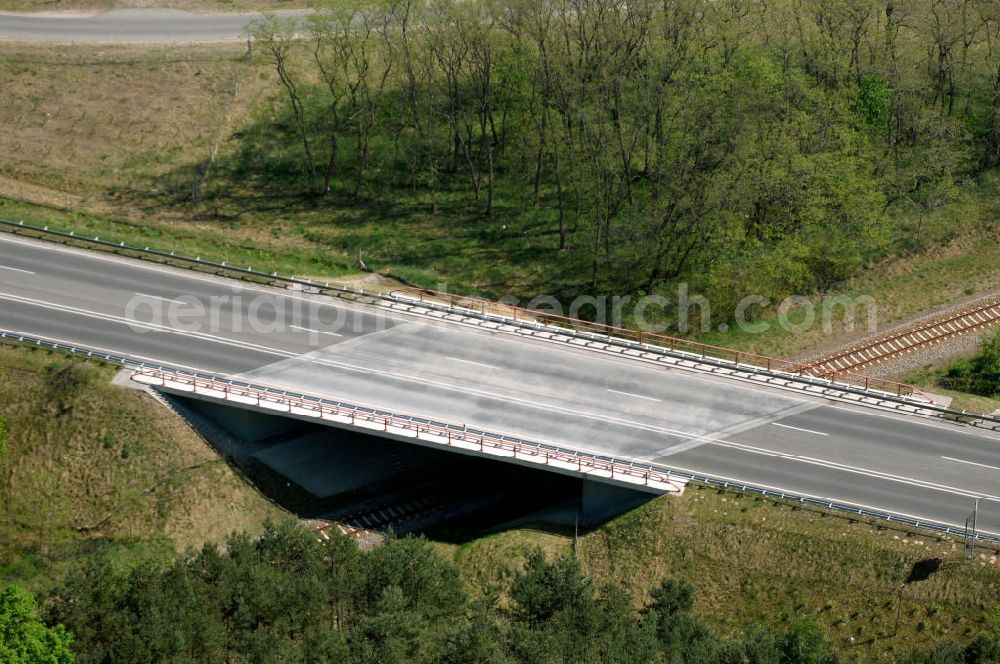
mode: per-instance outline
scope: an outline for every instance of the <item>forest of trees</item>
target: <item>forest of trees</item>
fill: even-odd
[[[371,551],[360,551],[352,541],[339,535],[323,543],[312,533],[291,525],[270,527],[258,538],[232,534],[223,547],[211,545],[168,562],[135,563],[125,568],[120,560],[96,558],[85,561],[43,603],[48,629],[36,618],[29,596],[10,588],[0,593],[0,656],[13,652],[9,661],[67,663],[70,638],[77,662],[374,662],[506,663],[511,662],[648,662],[742,664],[823,664],[838,661],[829,638],[813,617],[792,617],[778,633],[752,624],[739,634],[723,637],[692,612],[695,589],[683,581],[668,579],[652,590],[645,605],[637,609],[630,595],[617,586],[596,587],[572,557],[547,560],[539,550],[528,555],[522,571],[480,596],[469,596],[454,565],[434,553],[428,542],[412,538],[392,540]],[[916,653],[905,661],[947,664],[983,664],[1000,662],[1000,638],[983,635],[966,645],[944,645],[932,653]]]
[[[1000,3],[995,0],[513,0],[383,0],[375,3],[335,2],[303,25],[274,16],[253,27],[254,57],[274,68],[281,101],[270,116],[294,157],[293,184],[321,201],[358,201],[375,191],[424,192],[437,212],[439,192],[463,192],[464,203],[487,223],[503,200],[530,201],[526,207],[547,213],[552,235],[538,239],[553,251],[571,250],[586,257],[586,288],[615,293],[649,293],[681,279],[722,302],[751,288],[771,298],[826,290],[875,261],[920,250],[981,225],[997,209],[994,201],[933,221],[976,189],[976,181],[1000,162]]]

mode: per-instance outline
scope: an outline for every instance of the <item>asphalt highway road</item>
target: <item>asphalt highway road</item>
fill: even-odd
[[[224,41],[244,38],[244,32],[251,22],[262,17],[259,13],[200,14],[170,9],[124,9],[89,15],[62,14],[58,13],[36,14],[0,12],[0,39],[63,42],[159,42]],[[287,16],[302,16],[305,12],[280,12]]]
[[[262,288],[191,272],[0,234],[0,328],[120,354],[164,365],[234,376],[253,382],[431,418],[626,459],[634,459],[960,526],[978,497],[980,530],[1000,534],[1000,438],[980,430],[836,403],[816,397],[592,351],[281,290]]]

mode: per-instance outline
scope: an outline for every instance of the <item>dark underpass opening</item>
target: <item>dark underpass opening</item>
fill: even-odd
[[[347,531],[419,533],[441,540],[458,542],[507,527],[532,526],[563,532],[584,531],[656,497],[652,494],[553,472],[385,439],[376,436],[208,401],[165,395],[175,408],[225,457],[238,468],[265,496],[301,518],[334,523]]]

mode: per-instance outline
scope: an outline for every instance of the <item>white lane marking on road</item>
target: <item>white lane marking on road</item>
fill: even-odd
[[[126,355],[123,357],[129,357],[150,362],[165,367],[174,367],[191,370],[197,372],[205,372],[205,367],[201,368],[174,362],[167,361],[147,356],[139,355]],[[222,372],[213,371],[212,373],[217,376],[230,377],[229,375]],[[110,351],[108,355],[121,355],[118,352]],[[103,350],[94,347],[93,350]]]
[[[647,400],[655,402],[661,402],[661,400],[656,398],[612,389],[608,388],[607,391],[621,395],[632,397],[640,399]]]
[[[475,394],[506,402],[515,402],[525,406],[550,412],[558,412],[658,433],[672,434],[686,439],[695,438],[696,434],[667,428],[651,426],[628,420],[536,403],[474,389],[459,387],[445,383],[391,372],[375,370],[354,365],[326,360],[313,360],[313,363],[357,371],[362,373],[388,376],[411,382],[439,387],[448,390]],[[33,299],[0,292],[0,298],[25,303],[43,308],[57,310],[120,324],[176,334],[189,337],[200,338],[230,346],[252,350],[256,350],[288,358],[302,357],[300,354],[267,347],[247,342],[238,342],[213,335],[195,332],[186,332],[159,325],[134,321],[126,318]]]
[[[166,367],[188,369],[197,372],[204,372],[208,369],[204,367],[195,367],[175,362],[139,355],[124,354],[119,351],[110,349],[95,345],[87,344],[86,346],[87,350],[103,352],[108,355],[122,357],[144,360]],[[78,342],[71,341],[49,336],[45,336],[45,340],[70,346],[75,346]],[[232,378],[232,376],[221,371],[216,371],[208,370],[215,375],[228,378]],[[20,331],[8,330],[9,333],[20,334],[30,337],[34,335]]]
[[[93,251],[68,249],[60,246],[47,246],[43,241],[33,242],[23,241],[0,235],[0,241],[32,248],[37,250],[68,254],[83,259],[110,263],[123,267],[131,267],[159,273],[172,275],[180,278],[206,282],[218,285],[225,284],[239,290],[259,290],[259,292],[268,292],[261,289],[249,288],[235,280],[217,277],[199,276],[181,268],[170,268],[146,263],[138,259],[128,259],[121,257],[112,258],[107,256],[95,255]]]
[[[36,274],[35,272],[27,270],[6,266],[0,265],[0,269],[18,272],[27,274],[32,275]]]
[[[969,489],[965,489],[907,477],[839,463],[804,456],[796,458],[805,462],[854,473],[876,477],[927,488],[931,488],[941,491],[971,497],[978,497],[988,500],[1000,502],[1000,496],[983,493]]]
[[[683,380],[699,381],[716,385],[724,383],[728,389],[738,390],[759,395],[765,391],[772,391],[774,398],[796,403],[822,405],[826,405],[826,401],[811,394],[792,394],[787,391],[780,391],[763,384],[747,384],[741,379],[730,379],[724,376],[704,373],[677,363],[663,363],[636,355],[619,354],[594,348],[574,345],[562,345],[546,337],[535,337],[527,338],[511,334],[505,343],[519,344],[532,349],[539,349],[543,343],[554,352],[569,354],[577,357],[584,355],[591,361],[618,367],[622,367],[622,360],[628,360],[633,366],[659,378],[666,372],[673,377]],[[491,337],[500,333],[496,330],[473,327],[465,331]],[[451,321],[437,320],[435,322],[452,325]],[[672,373],[675,369],[680,373]]]
[[[84,259],[111,263],[121,267],[130,267],[169,275],[178,278],[206,282],[218,287],[227,286],[238,291],[246,291],[272,295],[333,308],[347,310],[360,314],[364,313],[402,322],[413,322],[416,318],[406,318],[385,313],[381,307],[370,307],[356,306],[342,301],[327,301],[302,297],[284,289],[275,288],[271,289],[250,286],[235,279],[220,277],[199,276],[190,270],[155,265],[136,259],[115,258],[98,255],[91,251],[70,249],[59,246],[49,246],[42,241],[31,242],[13,238],[0,233],[0,241],[30,247],[40,251],[49,251],[68,254]]]
[[[973,498],[977,497],[987,500],[1000,502],[1000,497],[968,489],[964,489],[870,469],[857,467],[826,460],[780,452],[776,452],[775,456],[789,460],[827,468],[905,484],[926,489],[931,489],[947,493]],[[752,453],[761,453],[761,448],[756,448],[731,441],[708,441],[708,443],[718,446],[729,447]]]
[[[879,412],[872,407],[865,407],[864,405],[854,406],[843,406],[831,404],[824,406],[833,409],[846,411],[860,415],[865,415],[890,419],[921,426],[949,431],[958,434],[982,438],[997,439],[998,437],[994,435],[990,435],[989,431],[980,430],[974,431],[968,431],[962,430],[958,424],[947,426],[936,424],[923,420],[921,416],[903,417],[883,412]]]
[[[344,336],[338,333],[320,330],[317,330],[301,326],[289,324],[289,328],[307,332],[314,333],[325,334],[340,337]]]
[[[946,456],[941,456],[942,459],[965,464],[982,467],[987,469],[996,470],[1000,471],[1000,467],[990,465],[981,463],[964,460],[950,457]]]
[[[125,325],[131,328],[139,328],[170,333],[189,337],[202,339],[247,350],[252,350],[267,353],[286,358],[297,357],[299,354],[248,342],[239,342],[214,335],[197,332],[187,332],[161,325],[141,322],[123,317],[95,312],[87,310],[9,294],[0,292],[0,298],[42,308],[55,310]]]
[[[707,439],[703,443],[724,447],[728,447],[749,453],[765,456],[794,459],[794,457],[771,451],[746,445],[734,444],[724,441],[713,439]]]
[[[438,387],[445,390],[477,395],[507,403],[516,403],[526,407],[549,412],[572,415],[601,422],[606,422],[657,433],[669,434],[688,439],[698,437],[698,435],[683,431],[647,425],[606,415],[591,413],[560,407],[550,404],[541,404],[507,395],[493,393],[469,387],[464,387],[420,377],[362,367],[346,363],[323,359],[314,359],[312,363],[366,373],[390,377],[409,382]],[[601,454],[606,453],[594,450],[594,453]],[[581,447],[580,451],[591,451]]]
[[[822,432],[803,428],[772,422],[772,425],[780,427],[799,431],[819,435],[823,436],[827,436],[830,434]]]
[[[168,302],[182,304],[186,304],[179,300],[153,295],[137,292],[135,292],[135,295],[146,298],[155,299]]]
[[[912,514],[864,504],[845,499],[826,496],[819,496],[802,491],[789,489],[722,475],[714,473],[710,473],[713,478],[731,482],[737,489],[740,485],[748,484],[779,493],[786,492],[829,503],[838,503],[859,508],[883,512],[905,517],[919,521],[935,521],[949,526],[960,527],[960,525],[948,522],[943,522],[935,518]],[[704,470],[695,470],[671,464],[670,469],[674,471],[685,472],[694,475],[706,474]],[[1000,532],[984,531],[990,534],[1000,535]]]
[[[750,419],[741,421],[707,435],[659,450],[656,454],[648,458],[652,459],[667,456],[671,456],[697,447],[708,440],[722,440],[729,439],[745,431],[756,429],[777,419],[788,417],[801,413],[807,410],[815,408],[815,404],[801,403],[781,410]],[[761,454],[771,454],[769,450]]]
[[[499,369],[499,367],[492,365],[482,363],[463,359],[449,356],[445,358],[456,362],[464,363],[481,367],[491,369]]]

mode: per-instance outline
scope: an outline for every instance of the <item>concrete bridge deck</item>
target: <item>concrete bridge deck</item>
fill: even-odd
[[[617,458],[649,462],[960,526],[976,498],[980,499],[979,528],[1000,534],[1000,439],[990,432],[844,404],[814,395],[781,390],[624,357],[614,358],[586,350],[370,307],[250,285],[181,270],[9,236],[0,236],[0,328],[129,356],[139,360],[436,419]],[[181,326],[168,321],[170,313],[183,314]]]

